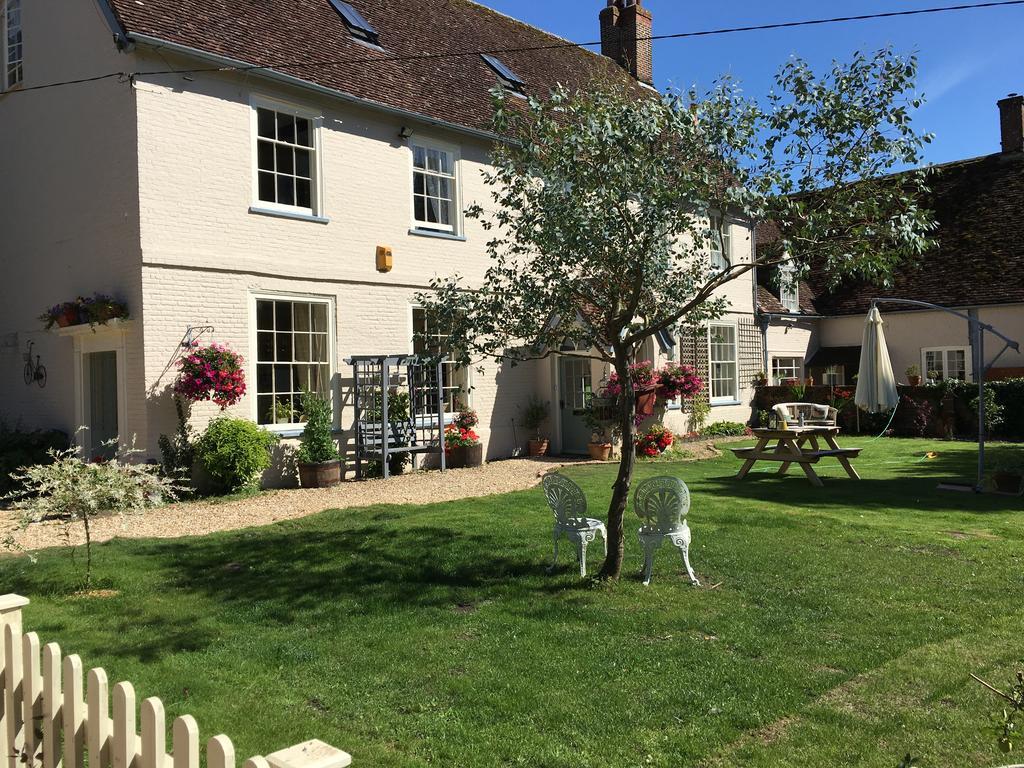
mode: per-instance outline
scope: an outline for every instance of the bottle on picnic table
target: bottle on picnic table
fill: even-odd
[[[799,415],[799,425],[802,429],[805,425],[805,416],[802,412]]]

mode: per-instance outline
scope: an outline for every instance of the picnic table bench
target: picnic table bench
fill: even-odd
[[[777,474],[785,475],[793,464],[798,464],[813,486],[823,487],[823,483],[812,466],[827,458],[836,459],[852,479],[860,479],[850,460],[858,457],[861,449],[842,449],[835,440],[840,428],[833,426],[807,426],[776,429],[753,429],[758,441],[754,447],[736,448],[731,449],[736,457],[745,460],[736,478],[743,480],[758,461],[766,461],[780,463]],[[823,441],[827,447],[822,449],[819,440]]]

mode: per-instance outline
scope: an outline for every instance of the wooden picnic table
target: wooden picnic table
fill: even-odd
[[[735,479],[743,479],[758,461],[780,462],[778,474],[785,475],[792,464],[798,464],[812,484],[817,487],[824,487],[813,466],[824,458],[835,458],[852,479],[861,479],[849,460],[858,457],[861,449],[842,449],[835,440],[840,428],[833,426],[797,426],[781,429],[753,429],[758,441],[754,447],[731,449],[736,456],[745,461]],[[827,448],[821,448],[819,440],[824,442]]]

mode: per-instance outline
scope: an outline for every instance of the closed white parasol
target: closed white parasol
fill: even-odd
[[[872,306],[865,321],[859,370],[855,396],[855,404],[862,409],[872,413],[887,412],[896,407],[899,397],[883,330],[883,320],[876,306]]]

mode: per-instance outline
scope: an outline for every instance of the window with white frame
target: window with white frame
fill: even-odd
[[[0,74],[0,90],[7,90],[21,83],[24,77],[23,62],[23,48],[21,6],[21,0],[0,0],[0,32],[2,32],[2,56],[0,60],[2,67]]]
[[[316,121],[313,117],[285,109],[259,106],[254,106],[256,125],[256,195],[258,206],[314,214],[318,208],[317,190]]]
[[[731,264],[731,237],[729,224],[723,220],[721,216],[713,215],[709,217],[709,226],[711,233],[709,257],[711,266],[716,272],[725,271]]]
[[[799,289],[795,269],[789,264],[780,265],[779,272],[779,292],[780,302],[789,313],[799,313]]]
[[[802,359],[798,357],[772,357],[772,384],[779,385],[785,383],[787,379],[796,379],[798,380],[802,378]]]
[[[295,425],[304,421],[301,411],[301,395],[307,390],[326,396],[330,395],[331,368],[330,357],[330,301],[321,299],[269,297],[257,297],[255,301],[256,349],[256,422],[265,425]]]
[[[951,379],[967,381],[971,380],[971,347],[938,347],[922,349],[922,367],[928,379],[939,380],[947,380]]]
[[[822,373],[822,384],[828,386],[840,386],[845,385],[845,365],[830,365],[825,368]]]
[[[413,350],[414,354],[426,357],[440,356],[441,360],[441,393],[445,414],[454,414],[465,404],[466,382],[466,371],[456,361],[449,344],[447,335],[441,331],[435,319],[424,308],[414,307],[412,311],[413,337]],[[425,404],[429,410],[436,410],[436,399]]]
[[[435,145],[413,142],[411,146],[413,158],[413,212],[415,228],[456,234],[458,221],[457,159],[453,150]]]
[[[738,401],[737,330],[735,325],[710,325],[709,330],[709,353],[710,385],[709,394],[711,404]]]

